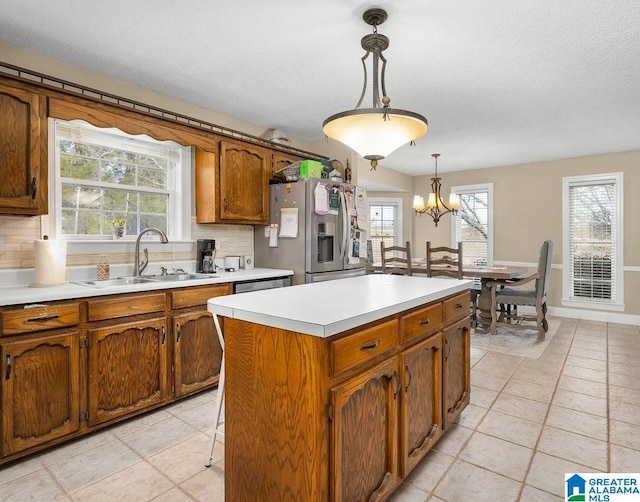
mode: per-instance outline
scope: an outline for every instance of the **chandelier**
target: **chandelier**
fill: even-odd
[[[432,217],[436,227],[441,217],[448,213],[456,214],[460,206],[460,199],[458,195],[453,192],[450,193],[448,207],[442,199],[440,176],[438,178],[437,165],[440,154],[435,153],[431,155],[435,160],[435,176],[431,178],[431,189],[426,207],[425,206],[423,197],[419,195],[415,195],[413,201],[413,208],[416,214],[420,215],[425,213]]]
[[[387,13],[382,9],[374,8],[366,11],[363,15],[363,20],[373,28],[373,33],[365,36],[361,39],[361,46],[366,51],[361,59],[364,71],[364,83],[359,101],[354,109],[335,114],[326,119],[323,124],[323,131],[326,136],[344,143],[370,162],[373,170],[379,161],[404,144],[408,144],[421,137],[427,132],[428,122],[422,115],[409,111],[389,108],[390,100],[386,92],[385,79],[386,60],[382,54],[389,44],[389,38],[377,32],[377,27],[387,19]],[[373,104],[371,108],[360,108],[367,89],[367,67],[365,61],[372,54],[372,98]],[[380,62],[382,60],[382,68],[379,76]],[[380,99],[380,88],[383,92]]]

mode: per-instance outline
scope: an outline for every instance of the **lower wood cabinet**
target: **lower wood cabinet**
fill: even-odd
[[[332,464],[343,467],[335,470],[332,480],[331,500],[338,502],[346,502],[366,500],[379,500],[391,493],[397,484],[398,474],[398,445],[397,420],[400,395],[400,385],[397,369],[397,359],[393,356],[381,364],[332,389],[333,417]]]
[[[470,398],[470,322],[468,317],[444,329],[443,366],[443,384],[444,428],[448,428],[452,424],[457,421],[464,408],[469,404]]]
[[[88,417],[90,426],[160,404],[168,399],[167,353],[167,340],[166,317],[128,323],[88,331],[88,344],[89,354]]]
[[[322,338],[234,319],[225,319],[226,384],[225,499],[234,501],[285,500],[352,502],[386,500],[445,432],[447,425],[457,419],[469,400],[469,303],[467,293],[437,301],[328,338]]]
[[[427,452],[435,444],[442,434],[443,428],[443,420],[441,400],[442,374],[442,336],[440,332],[403,351],[400,356],[401,385],[400,430],[400,472],[402,477],[406,477]]]
[[[14,341],[10,339],[0,342],[2,365],[2,455],[5,456],[47,443],[80,430],[79,341],[79,331],[73,330],[52,333],[47,336],[33,337],[23,337]]]
[[[212,315],[206,309],[179,315],[173,316],[174,344],[174,392],[175,396],[187,395],[198,390],[217,383],[221,367],[222,351],[215,328]]]
[[[220,284],[86,298],[72,301],[51,302],[45,305],[21,305],[0,308],[0,398],[2,402],[0,465],[7,462],[92,431],[215,385],[219,379],[222,352],[211,315],[206,308],[208,298],[232,293],[232,283]]]

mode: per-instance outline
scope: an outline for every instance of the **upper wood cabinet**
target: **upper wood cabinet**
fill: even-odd
[[[218,152],[196,148],[196,218],[198,223],[266,224],[268,220],[268,188],[271,166],[271,152],[267,149],[244,143],[221,139]]]
[[[3,180],[0,186],[0,214],[22,214],[31,215],[46,214],[48,210],[47,163],[47,128],[46,97],[22,88],[10,86],[0,82],[0,170]]]
[[[271,170],[271,178],[278,181],[282,181],[282,178],[278,178],[275,174],[281,169],[287,166],[299,161],[304,160],[304,158],[289,154],[277,151],[274,151],[272,155]]]

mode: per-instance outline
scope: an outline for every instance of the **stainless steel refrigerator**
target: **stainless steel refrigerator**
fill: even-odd
[[[366,202],[366,192],[363,188],[323,179],[310,178],[293,182],[270,185],[270,217],[268,226],[254,226],[255,267],[294,269],[293,284],[300,284],[366,274],[366,241],[368,230],[368,208]]]

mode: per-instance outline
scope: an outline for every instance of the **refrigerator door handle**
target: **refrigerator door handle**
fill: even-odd
[[[341,242],[339,246],[339,252],[341,260],[345,260],[344,259],[346,255],[347,245],[347,241],[349,226],[349,220],[347,212],[347,204],[346,197],[344,192],[340,192],[340,198],[342,217],[342,235]]]

